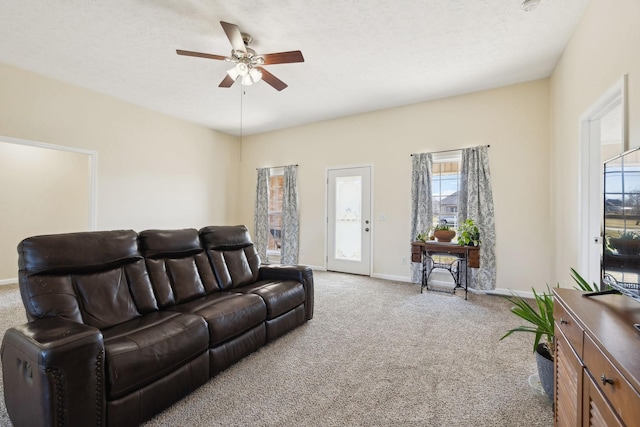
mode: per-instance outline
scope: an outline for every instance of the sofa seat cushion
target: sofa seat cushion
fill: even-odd
[[[234,291],[258,295],[264,300],[267,308],[267,319],[271,320],[293,309],[301,304],[305,302],[305,291],[303,286],[299,281],[263,280],[238,288],[234,288]]]
[[[266,320],[267,310],[264,300],[257,295],[232,292],[220,292],[185,303],[170,307],[169,310],[193,313],[203,317],[209,326],[209,345],[212,347],[236,337]]]
[[[153,312],[103,331],[104,343],[106,355],[105,374],[107,381],[107,400],[117,399],[141,388],[169,374],[208,350],[208,326],[200,316],[173,312]]]

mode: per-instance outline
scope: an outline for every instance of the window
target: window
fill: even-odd
[[[433,160],[432,179],[433,226],[440,224],[445,224],[455,228],[457,227],[458,198],[460,182],[461,158],[461,153],[458,153],[452,156],[449,152],[447,156],[434,156]]]
[[[270,170],[269,185],[269,205],[268,210],[269,236],[267,248],[268,255],[275,255],[279,256],[281,252],[282,222],[282,209],[284,185],[284,172],[283,168],[275,168]]]

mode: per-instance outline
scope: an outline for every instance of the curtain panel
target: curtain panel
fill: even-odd
[[[267,250],[269,235],[269,222],[268,218],[269,198],[269,182],[270,168],[261,168],[257,170],[257,176],[256,197],[254,223],[254,234],[255,246],[259,256],[265,263],[268,261],[267,254]]]
[[[462,224],[468,218],[473,219],[480,231],[480,268],[473,272],[469,287],[484,290],[496,289],[495,232],[494,207],[489,167],[488,146],[479,146],[462,150],[460,193],[458,211],[458,223]]]
[[[411,197],[411,232],[410,241],[415,241],[418,234],[429,230],[432,224],[433,211],[431,178],[432,174],[432,157],[431,153],[412,154],[412,174]],[[413,283],[422,283],[422,263],[411,263],[411,277]]]
[[[298,263],[299,243],[299,222],[298,203],[297,180],[297,165],[284,166],[284,182],[283,195],[282,218],[282,233],[281,256],[281,263],[285,265],[294,265]]]

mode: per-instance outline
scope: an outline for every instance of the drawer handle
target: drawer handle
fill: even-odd
[[[560,323],[563,324],[568,324],[569,322],[562,317],[560,319]]]
[[[614,384],[614,380],[612,379],[607,378],[603,373],[600,378],[603,385],[604,386],[606,386],[608,384]]]

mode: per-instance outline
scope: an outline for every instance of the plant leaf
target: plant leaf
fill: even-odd
[[[512,292],[512,296],[503,297],[515,305],[511,309],[512,313],[531,324],[526,326],[520,326],[511,329],[499,339],[501,340],[516,332],[526,332],[535,334],[533,348],[534,352],[545,334],[547,342],[552,342],[554,337],[553,300],[553,294],[547,284],[547,292],[539,293],[532,288],[534,299],[534,304]]]
[[[573,278],[577,285],[576,289],[579,289],[583,291],[594,292],[599,291],[599,287],[595,282],[591,286],[575,269],[571,268],[571,274]]]

